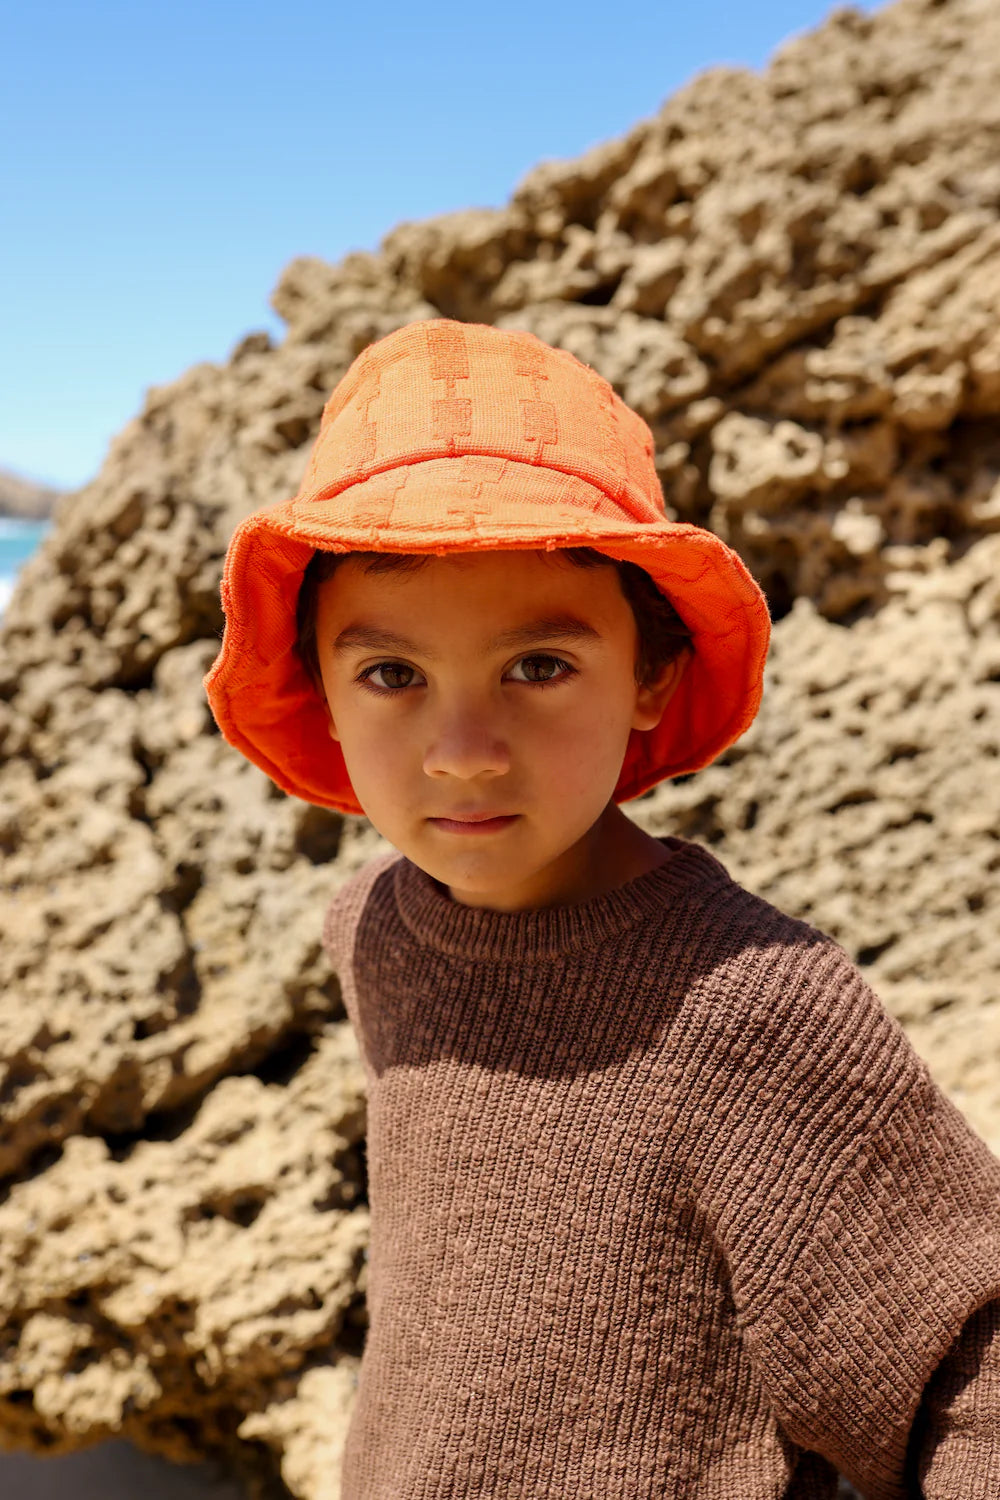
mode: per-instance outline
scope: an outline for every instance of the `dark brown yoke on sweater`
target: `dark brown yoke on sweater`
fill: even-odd
[[[459,1496],[554,1500],[803,1500],[834,1496],[838,1468],[873,1500],[922,1495],[968,1500],[1000,1494],[1000,1164],[935,1084],[903,1032],[834,941],[744,890],[704,848],[670,837],[667,862],[618,890],[577,906],[505,914],[458,905],[428,876],[399,855],[376,860],[334,897],[324,932],[368,1077],[369,1329],[343,1462],[343,1500],[459,1500]]]

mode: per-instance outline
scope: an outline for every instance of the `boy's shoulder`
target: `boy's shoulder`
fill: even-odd
[[[685,913],[683,955],[688,972],[684,1001],[684,1025],[701,1029],[740,1072],[774,1076],[778,1057],[803,1091],[822,1075],[841,1080],[847,1093],[868,1077],[875,1056],[882,1084],[892,1091],[892,1081],[925,1087],[930,1076],[898,1020],[889,1011],[841,942],[804,919],[790,914],[742,884],[715,855],[701,845],[687,845],[697,851],[693,867],[698,870]]]
[[[789,913],[743,883],[710,849],[693,841],[672,838],[666,842],[684,851],[684,872],[689,878],[684,887],[684,928],[688,949],[703,952],[703,963],[758,982],[762,974],[779,972],[785,977],[819,969],[837,978],[846,972],[859,973],[843,944],[804,918]],[[664,910],[664,930],[671,928]]]
[[[327,907],[323,923],[323,944],[332,965],[339,972],[349,961],[353,948],[355,932],[370,895],[379,878],[398,864],[403,856],[394,849],[387,849],[373,856],[343,882],[334,893]]]

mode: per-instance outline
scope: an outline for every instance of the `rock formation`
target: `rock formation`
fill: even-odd
[[[441,314],[531,330],[595,365],[651,424],[671,513],[713,528],[739,549],[767,590],[777,625],[764,705],[755,728],[714,766],[635,803],[636,818],[707,842],[748,886],[840,939],[976,1128],[1000,1150],[1000,322],[1000,11],[992,0],[902,0],[873,17],[846,10],[782,51],[763,75],[721,68],[701,75],[627,135],[570,162],[542,163],[499,210],[472,210],[395,228],[376,252],[291,263],[272,296],[288,330],[280,345],[251,332],[222,367],[203,363],[149,396],[90,486],[60,502],[51,536],[25,570],[3,624],[0,688],[3,1008],[0,1012],[0,1275],[7,1317],[0,1341],[0,1432],[6,1445],[64,1452],[116,1432],[176,1459],[223,1453],[256,1493],[335,1500],[337,1459],[364,1334],[364,1100],[356,1050],[318,940],[325,899],[378,843],[369,827],[287,799],[215,734],[199,686],[222,629],[217,586],[227,536],[242,514],[294,491],[327,394],[361,347],[404,322]]]
[[[0,468],[0,517],[11,517],[27,520],[45,520],[50,516],[61,492],[51,487],[26,478],[9,470]]]

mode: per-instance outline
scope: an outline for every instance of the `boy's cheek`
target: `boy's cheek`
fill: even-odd
[[[379,825],[384,822],[398,823],[408,810],[417,813],[416,776],[405,755],[400,755],[400,747],[386,742],[385,736],[376,736],[366,740],[345,736],[340,742],[346,768],[356,795],[366,814],[384,836],[391,837],[390,830]]]

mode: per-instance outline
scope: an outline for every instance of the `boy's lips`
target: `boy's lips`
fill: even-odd
[[[519,815],[488,812],[458,813],[448,816],[431,817],[427,820],[434,826],[444,831],[462,834],[479,834],[497,832],[513,823]]]

